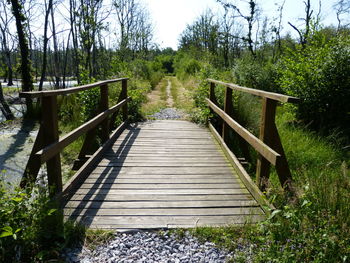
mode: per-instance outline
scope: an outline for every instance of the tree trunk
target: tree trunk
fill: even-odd
[[[39,86],[39,91],[41,91],[43,87],[43,83],[46,77],[47,58],[47,51],[48,39],[47,34],[48,24],[48,20],[52,5],[52,0],[49,0],[48,6],[46,6],[46,1],[45,4],[46,11],[45,15],[44,30],[43,49],[43,55],[42,68],[40,81]]]
[[[59,62],[59,57],[58,48],[56,31],[55,27],[54,12],[52,4],[51,7],[51,11],[52,29],[53,38],[54,50],[54,65],[55,83],[55,88],[58,89],[60,85]]]
[[[1,83],[0,84],[0,109],[7,120],[13,120],[14,118],[14,117],[13,113],[12,113],[10,108],[5,99],[3,93],[3,91]]]
[[[11,0],[12,7],[12,11],[15,18],[19,44],[21,53],[21,63],[22,85],[22,91],[28,92],[33,90],[33,81],[31,73],[31,62],[29,58],[29,53],[28,42],[24,30],[24,25],[25,19],[22,11],[22,7],[18,0]],[[31,99],[27,98],[26,100],[27,112],[29,116],[33,114],[33,105]]]

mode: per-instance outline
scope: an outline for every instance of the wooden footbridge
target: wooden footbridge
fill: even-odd
[[[270,164],[275,165],[282,185],[288,187],[291,178],[287,163],[274,121],[277,102],[296,102],[296,98],[242,87],[232,84],[210,80],[210,96],[207,100],[211,111],[221,117],[220,134],[209,122],[209,129],[186,121],[170,120],[160,120],[135,123],[128,123],[128,113],[127,78],[104,81],[79,87],[60,90],[20,93],[23,98],[40,98],[42,103],[42,122],[21,183],[21,187],[26,187],[29,182],[34,182],[42,164],[46,163],[48,180],[51,196],[60,202],[66,219],[76,220],[90,227],[121,229],[192,227],[208,225],[217,226],[236,224],[254,223],[263,219],[273,206],[267,202],[258,186],[263,189],[268,177]],[[66,135],[59,137],[58,121],[57,96],[63,96],[100,86],[100,106],[98,115]],[[260,138],[254,136],[233,119],[232,90],[246,92],[262,97],[263,108]],[[257,186],[242,166],[242,159],[235,156],[226,144],[229,139],[230,127],[260,154],[257,166]],[[74,168],[79,170],[63,187],[61,173],[60,151],[86,132],[85,140]],[[122,82],[118,105],[109,108],[108,83]],[[215,84],[225,87],[226,91],[224,109],[218,106],[215,95]],[[96,151],[91,152],[91,143],[95,136],[99,136],[102,144]],[[117,114],[121,109],[123,121],[115,128]]]

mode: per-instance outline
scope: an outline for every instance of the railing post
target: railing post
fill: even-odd
[[[126,99],[128,95],[127,94],[127,79],[123,79],[122,81],[122,85],[121,98],[122,100]],[[127,121],[128,117],[128,107],[127,102],[123,107],[123,121]]]
[[[232,95],[232,89],[228,87],[226,87],[225,93],[224,110],[228,115],[232,117],[233,110]],[[223,125],[222,132],[222,136],[223,140],[227,143],[229,139],[229,132],[230,128],[226,123],[224,120]]]
[[[101,94],[100,103],[100,112],[102,112],[106,110],[108,110],[109,106],[108,101],[108,85],[106,84],[100,86],[100,96]],[[103,143],[107,141],[109,138],[109,121],[107,117],[106,120],[103,121],[101,125],[102,130],[101,133],[101,138]]]
[[[42,122],[43,132],[44,146],[46,146],[56,142],[59,140],[58,122],[57,107],[57,96],[48,96],[42,98]],[[57,154],[47,162],[47,168],[48,184],[51,197],[58,193],[62,192],[62,184],[61,165],[60,154]]]
[[[292,178],[284,151],[277,128],[275,123],[276,109],[277,105],[277,101],[272,99],[267,98],[263,98],[262,105],[262,110],[260,132],[260,140],[261,140],[281,155],[278,159],[276,165],[276,170],[282,187],[286,187],[292,192],[291,184]],[[266,188],[270,170],[270,163],[261,156],[259,156],[257,163],[256,179],[258,184],[259,188],[264,190]]]
[[[260,128],[260,132],[259,139],[261,140],[272,148],[273,148],[272,141],[272,134],[273,128],[275,124],[275,118],[277,103],[275,100],[270,99],[266,98],[262,98],[262,108]],[[258,157],[256,175],[256,182],[260,189],[265,189],[267,185],[267,181],[269,177],[270,169],[270,163],[260,155]]]

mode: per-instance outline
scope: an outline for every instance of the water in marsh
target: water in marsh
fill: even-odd
[[[5,98],[12,103],[10,103],[10,107],[17,120],[10,123],[4,122],[7,121],[0,110],[0,180],[16,185],[18,184],[21,179],[39,128],[31,121],[21,121],[20,119],[25,111],[25,102],[18,99],[18,95],[20,83],[16,80],[13,86],[5,92]],[[44,82],[44,89],[49,89],[52,87],[50,82]],[[67,86],[73,86],[78,83],[75,81],[69,81]],[[2,84],[2,88],[9,88],[3,82]],[[37,86],[38,82],[34,85]]]
[[[22,121],[24,122],[17,122],[10,124],[6,125],[2,124],[0,131],[0,172],[1,176],[0,180],[16,185],[18,184],[22,176],[27,162],[35,139],[38,131],[33,123]]]
[[[20,118],[22,117],[24,112],[25,112],[25,106],[23,103],[24,101],[21,102],[18,98],[18,94],[20,91],[21,84],[20,81],[15,80],[13,84],[15,84],[13,86],[9,87],[8,87],[6,83],[5,83],[0,80],[1,84],[3,88],[10,88],[10,90],[8,90],[4,91],[4,95],[7,100],[10,101],[17,101],[9,106],[16,118]],[[45,81],[43,84],[43,89],[45,90],[52,89],[53,87],[53,83],[49,81]],[[77,81],[75,80],[68,80],[70,81],[66,81],[66,87],[71,87],[77,85]],[[0,123],[6,120],[4,115],[3,115],[1,111],[0,112]],[[37,90],[38,85],[39,87],[39,82],[34,83],[34,85],[35,90]]]

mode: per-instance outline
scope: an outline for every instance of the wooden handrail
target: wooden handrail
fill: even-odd
[[[227,143],[229,139],[228,132],[229,127],[233,129],[238,135],[252,146],[259,154],[257,163],[256,178],[256,182],[260,189],[264,190],[267,185],[267,181],[270,171],[270,164],[275,165],[276,169],[281,185],[291,191],[293,189],[291,185],[292,177],[280,138],[275,122],[276,108],[279,102],[285,103],[287,102],[296,103],[300,99],[293,97],[284,95],[260,90],[243,87],[231,83],[227,83],[211,79],[206,79],[210,84],[210,88],[209,99],[207,98],[208,105],[212,111],[220,116],[223,121],[222,134],[222,142]],[[244,92],[262,97],[262,113],[261,118],[259,139],[237,122],[233,118],[232,90]],[[224,103],[224,110],[217,106],[217,100],[215,96],[215,84],[221,85],[226,88]],[[246,172],[242,171],[242,167],[233,164],[239,172],[240,176],[245,177]],[[242,150],[247,153],[247,148]],[[223,145],[228,149],[227,144]]]
[[[46,162],[73,142],[79,137],[83,134],[91,130],[101,123],[111,114],[117,111],[132,99],[129,97],[123,100],[116,105],[103,112],[96,116],[92,119],[72,131],[61,138],[56,142],[49,145],[35,154],[38,158],[42,164]]]
[[[49,96],[53,96],[66,95],[86,90],[93,88],[98,87],[112,83],[119,82],[124,80],[128,80],[128,78],[117,78],[119,79],[114,79],[96,82],[94,83],[71,88],[52,90],[39,91],[29,92],[21,92],[20,91],[19,96],[23,98],[40,98]]]
[[[229,126],[233,129],[245,140],[255,149],[266,159],[273,165],[277,165],[277,161],[280,156],[280,154],[275,151],[267,145],[262,141],[260,140],[251,133],[228,115],[222,110],[212,102],[208,99],[206,99],[208,104],[212,110],[218,114]]]
[[[40,169],[41,164],[46,162],[47,168],[48,185],[50,190],[50,195],[53,197],[59,195],[62,191],[63,187],[62,182],[60,153],[63,149],[85,133],[87,133],[82,147],[78,157],[78,161],[74,167],[78,169],[83,165],[88,158],[91,142],[97,134],[97,128],[99,125],[102,127],[100,135],[102,144],[106,145],[110,137],[110,132],[112,129],[116,116],[117,111],[122,107],[123,125],[118,127],[118,132],[113,132],[114,137],[127,125],[128,111],[127,104],[131,99],[127,94],[127,82],[128,78],[121,78],[102,81],[77,87],[65,89],[35,92],[24,92],[20,93],[20,97],[31,98],[41,98],[42,108],[42,118],[40,128],[29,158],[20,186],[25,187],[30,183],[34,183]],[[99,114],[79,127],[59,139],[58,120],[58,113],[57,96],[62,95],[67,95],[96,87],[100,87],[100,104],[98,110]],[[122,82],[121,91],[117,104],[110,108],[108,105],[108,83]],[[112,114],[112,119],[107,117]]]
[[[231,83],[227,83],[220,81],[212,79],[207,79],[208,82],[220,85],[231,88],[231,89],[251,94],[265,98],[267,98],[281,102],[286,103],[298,103],[299,99],[295,97],[285,95],[271,92],[244,87]]]

